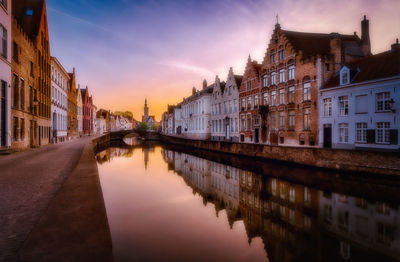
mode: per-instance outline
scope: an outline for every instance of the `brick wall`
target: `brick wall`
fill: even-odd
[[[388,175],[400,175],[400,152],[381,152],[329,149],[325,149],[310,147],[306,148],[292,147],[272,146],[256,144],[208,141],[185,139],[167,136],[162,136],[162,140],[169,143],[209,150],[222,152],[226,153],[257,157],[294,163],[303,165],[347,171],[365,172]]]

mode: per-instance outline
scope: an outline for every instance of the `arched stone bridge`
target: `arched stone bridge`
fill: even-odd
[[[145,132],[138,132],[137,130],[131,129],[133,130],[124,130],[116,131],[108,133],[110,137],[110,141],[122,141],[126,136],[142,138],[142,139],[150,141],[156,141],[160,139],[159,134],[158,132],[153,132],[149,131]]]

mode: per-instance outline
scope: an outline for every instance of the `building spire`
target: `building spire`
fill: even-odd
[[[147,106],[147,98],[145,98],[145,106]]]

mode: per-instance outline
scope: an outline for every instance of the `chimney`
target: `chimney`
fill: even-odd
[[[369,32],[369,20],[366,19],[366,15],[364,15],[364,19],[361,22],[361,43],[361,47],[363,52],[365,56],[371,55],[371,50]]]
[[[194,86],[192,89],[192,95],[196,94],[196,88]]]
[[[204,91],[207,87],[207,82],[204,78],[203,85],[203,89]]]
[[[397,38],[395,43],[391,45],[391,51],[393,51],[400,50],[400,48],[399,39]]]

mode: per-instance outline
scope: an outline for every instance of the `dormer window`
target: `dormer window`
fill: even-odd
[[[350,71],[347,67],[343,67],[340,72],[340,85],[345,85],[350,83],[350,74],[349,76]]]

